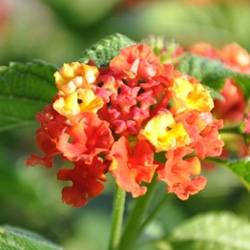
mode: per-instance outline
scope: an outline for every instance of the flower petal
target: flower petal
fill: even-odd
[[[83,161],[75,162],[75,167],[72,169],[63,169],[58,172],[57,178],[60,180],[72,181],[73,185],[70,187],[64,187],[62,191],[62,199],[68,204],[75,207],[79,207],[83,206],[87,204],[89,198],[93,198],[99,195],[103,191],[104,187],[103,183],[100,181],[106,181],[105,174],[104,175],[105,167],[102,162],[99,158],[95,158],[90,166]]]
[[[131,192],[133,197],[137,197],[146,193],[147,189],[145,186],[140,186],[142,181],[147,182],[151,181],[157,166],[156,164],[153,164],[153,152],[149,145],[146,141],[138,141],[135,146],[131,149],[128,141],[125,137],[121,137],[118,141],[114,143],[109,156],[112,161],[109,171],[111,172],[116,179],[117,185],[124,189],[128,192]]]
[[[189,81],[183,78],[174,78],[170,90],[172,94],[172,96],[174,100],[174,105],[172,109],[174,113],[178,114],[179,113],[193,111],[207,112],[211,111],[214,106],[213,100],[210,95],[208,90],[207,90],[199,83],[192,83]]]
[[[58,73],[58,70],[54,75],[56,81],[56,85],[58,89],[61,93],[66,95],[70,94],[74,92],[79,88],[88,89],[90,88],[89,84],[91,84],[95,82],[99,74],[99,73],[98,69],[94,66],[85,65],[85,64],[77,62],[71,62],[73,63],[65,64],[63,66]]]
[[[155,116],[146,124],[145,129],[141,131],[140,135],[146,138],[155,148],[157,153],[158,152],[163,151],[167,151],[173,149],[177,149],[175,148],[181,147],[190,143],[190,139],[182,123],[175,123],[175,121],[171,113],[164,113]]]

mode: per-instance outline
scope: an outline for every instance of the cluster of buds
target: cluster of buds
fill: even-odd
[[[222,120],[213,119],[211,111],[215,105],[208,91],[195,79],[187,75],[183,75],[175,69],[173,65],[160,63],[160,58],[147,45],[139,44],[121,49],[119,55],[111,60],[108,67],[97,68],[93,62],[85,64],[74,62],[63,66],[60,71],[55,73],[55,77],[58,93],[53,100],[51,105],[46,106],[43,112],[37,114],[36,118],[41,126],[37,131],[36,142],[39,148],[46,156],[31,155],[25,163],[30,166],[41,164],[52,168],[52,158],[57,155],[74,164],[74,168],[62,169],[58,171],[58,180],[72,181],[73,185],[64,187],[62,191],[62,200],[75,207],[83,206],[88,202],[88,198],[92,198],[100,194],[104,188],[104,183],[108,171],[112,174],[118,186],[136,197],[143,195],[148,191],[144,183],[150,183],[154,176],[167,184],[167,192],[176,194],[180,199],[184,200],[203,189],[206,183],[206,177],[199,176],[201,169],[200,160],[210,156],[220,156],[223,144],[219,137],[218,130],[223,127]],[[161,162],[156,161],[157,155],[161,155]]]
[[[178,64],[184,54],[184,49],[177,43],[174,40],[170,41],[165,41],[164,37],[162,36],[158,36],[150,35],[150,36],[142,40],[142,44],[147,44],[154,52],[157,56],[159,56],[161,63],[175,64],[173,65]]]

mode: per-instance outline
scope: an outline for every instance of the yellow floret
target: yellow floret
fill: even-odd
[[[151,119],[147,124],[140,134],[144,137],[155,147],[156,151],[156,152],[165,151],[171,150],[176,148],[181,147],[190,143],[190,139],[182,123],[175,123],[175,121],[171,113],[166,113],[155,116]]]
[[[174,113],[178,114],[183,112],[196,111],[205,112],[209,112],[213,109],[214,105],[213,100],[210,95],[209,91],[202,86],[201,84],[197,83],[192,83],[187,80],[183,78],[175,78],[173,81],[172,87],[170,89],[174,102],[173,109],[172,109]]]
[[[57,112],[71,120],[74,119],[74,116],[84,112],[91,112],[95,113],[102,107],[104,102],[103,101],[101,97],[95,95],[92,89],[80,89],[76,92],[74,92],[66,96],[63,96],[58,99],[54,102],[53,107]]]
[[[68,64],[64,64],[62,68],[54,74],[54,75],[56,81],[56,85],[60,93],[67,95],[72,93],[76,91],[76,90],[80,88],[89,89],[90,87],[89,85],[94,83],[98,77],[99,73],[98,69],[94,66],[85,65],[85,64],[77,62],[73,62]]]

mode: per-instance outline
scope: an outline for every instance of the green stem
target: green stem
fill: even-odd
[[[113,213],[112,218],[111,231],[109,247],[109,250],[115,250],[117,247],[119,243],[120,239],[122,225],[123,219],[124,208],[126,193],[127,192],[116,185],[116,191],[114,201]]]
[[[228,168],[228,166],[227,161],[221,158],[211,157],[207,157],[203,160],[213,163],[214,163],[218,165],[223,166]]]
[[[226,133],[239,134],[241,135],[242,134],[241,130],[239,126],[234,126],[236,127],[225,127],[219,130],[219,133]]]
[[[139,229],[138,231],[139,235],[146,227],[155,217],[155,216],[159,211],[165,203],[169,196],[165,192],[164,196],[151,212],[147,217]]]
[[[148,184],[148,189],[146,194],[145,195],[138,198],[132,211],[129,218],[128,219],[121,239],[120,244],[118,250],[123,250],[132,249],[131,247],[136,239],[138,235],[138,230],[140,227],[146,210],[148,206],[150,200],[153,193],[154,188],[156,184],[156,180],[155,177],[149,185]]]

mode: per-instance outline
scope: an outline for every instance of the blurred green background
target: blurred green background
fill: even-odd
[[[206,41],[217,47],[233,42],[237,42],[250,51],[250,31],[249,27],[250,19],[250,4],[246,1],[190,1],[186,0],[164,1],[149,0],[145,1],[101,0],[0,0],[0,65],[7,65],[11,61],[27,62],[33,59],[41,59],[59,66],[66,62],[70,62],[79,59],[82,51],[105,36],[117,32],[124,34],[133,39],[139,41],[151,34],[162,35],[168,40],[175,40],[185,48],[198,41]],[[102,195],[90,201],[88,205],[80,209],[72,208],[61,202],[61,188],[66,184],[56,180],[56,172],[64,163],[58,159],[54,169],[46,169],[42,166],[26,168],[23,163],[29,154],[38,152],[34,142],[35,131],[37,127],[34,122],[34,126],[0,132],[0,225],[7,224],[18,226],[38,232],[69,250],[81,249],[86,250],[104,250],[108,242],[114,184],[110,178]],[[171,195],[152,225],[147,230],[145,237],[152,238],[163,236],[177,225],[194,215],[212,210],[219,211],[230,211],[250,217],[250,202],[249,195],[237,178],[229,170],[220,167],[204,171],[208,179],[208,184],[205,190],[185,202],[179,200]],[[165,185],[159,183],[159,188],[152,202],[153,205],[165,193]],[[128,194],[128,215],[132,199]]]

